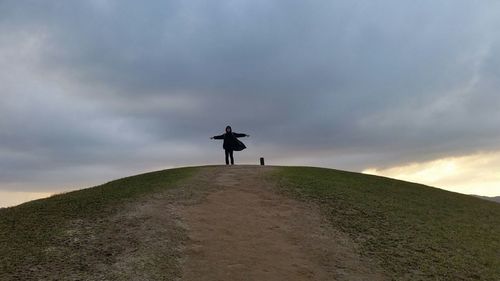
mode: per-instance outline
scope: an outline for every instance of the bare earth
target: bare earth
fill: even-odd
[[[273,167],[251,166],[221,166],[212,169],[209,182],[213,185],[209,194],[200,203],[179,205],[175,208],[187,233],[188,237],[183,250],[182,280],[319,280],[384,280],[383,276],[379,274],[357,254],[356,245],[345,235],[327,226],[314,206],[298,202],[276,192],[271,185],[262,178]]]
[[[29,271],[23,271],[21,280],[152,280],[225,281],[256,280],[260,281],[295,280],[387,280],[370,261],[359,256],[356,245],[344,234],[329,226],[312,203],[299,202],[279,193],[274,183],[266,179],[266,174],[276,168],[265,166],[207,166],[200,169],[197,175],[178,184],[178,188],[147,196],[121,208],[111,217],[96,221],[75,220],[66,226],[67,230],[55,246],[46,249],[46,253],[52,257],[50,265],[32,266]]]

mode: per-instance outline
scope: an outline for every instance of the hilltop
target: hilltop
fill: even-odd
[[[307,167],[221,166],[188,167],[154,172],[121,179],[98,186],[30,202],[11,208],[0,209],[0,280],[178,280],[383,280],[500,280],[500,204],[417,184],[392,179],[337,170]]]

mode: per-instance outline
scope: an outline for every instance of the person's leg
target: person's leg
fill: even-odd
[[[233,150],[230,150],[229,153],[231,161],[231,165],[234,165]]]
[[[225,150],[225,161],[226,165],[229,165],[229,150]]]

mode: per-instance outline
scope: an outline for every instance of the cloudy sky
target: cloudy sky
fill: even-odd
[[[250,138],[244,139],[248,149],[235,155],[238,163],[256,163],[261,155],[270,164],[323,166],[389,176],[430,184],[458,192],[500,196],[500,2],[484,0],[402,1],[299,1],[295,0],[167,1],[60,1],[0,0],[0,207],[62,191],[85,187],[140,172],[179,166],[223,163],[222,143],[208,139],[231,124],[235,131],[250,134]]]

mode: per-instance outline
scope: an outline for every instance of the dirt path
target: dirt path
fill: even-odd
[[[178,183],[176,187],[165,191],[148,195],[119,207],[114,215],[96,220],[74,220],[67,225],[64,233],[55,244],[44,251],[52,257],[50,264],[33,266],[29,271],[23,273],[25,277],[11,280],[174,280],[179,279],[185,281],[232,281],[249,280],[264,281],[287,280],[385,280],[375,272],[370,263],[359,256],[354,243],[345,235],[328,226],[314,205],[297,201],[278,193],[275,183],[265,179],[267,173],[277,168],[266,166],[208,166],[200,168],[195,176]]]
[[[328,227],[321,220],[321,216],[314,207],[291,199],[276,193],[273,188],[263,177],[273,167],[247,166],[239,166],[225,167],[215,167],[209,181],[213,185],[204,200],[195,204],[185,204],[177,206],[176,210],[188,235],[188,239],[183,250],[183,280],[232,280],[366,280],[383,280],[382,276],[374,272],[357,254],[356,247],[347,236]]]

